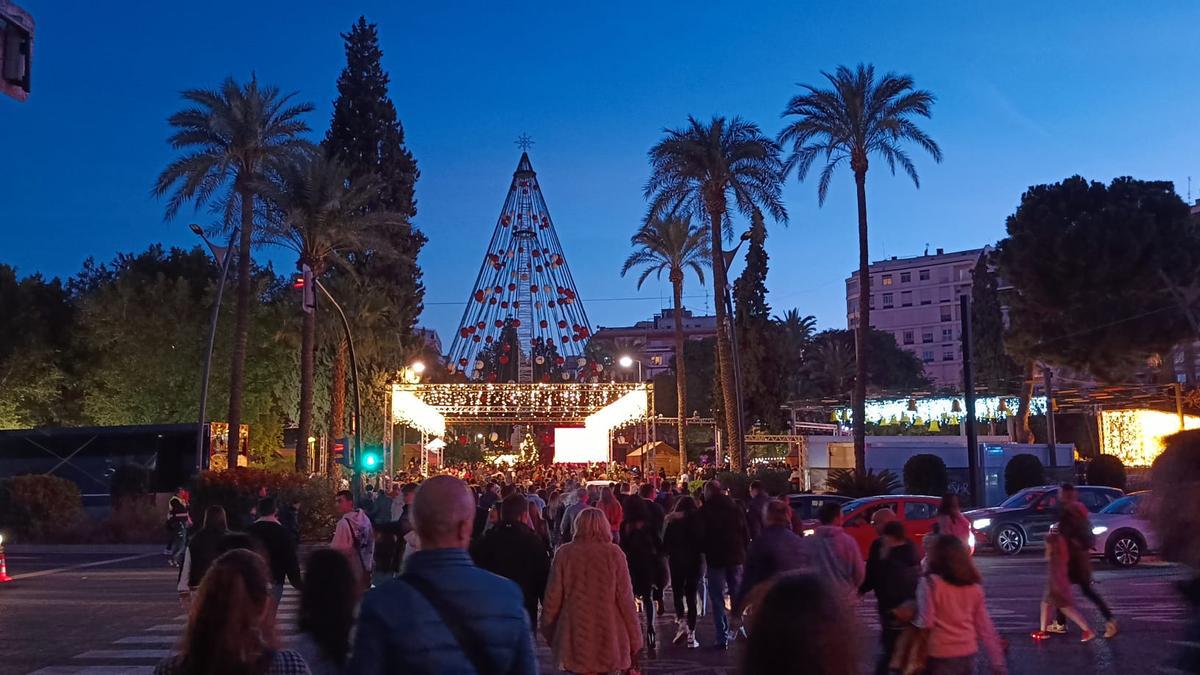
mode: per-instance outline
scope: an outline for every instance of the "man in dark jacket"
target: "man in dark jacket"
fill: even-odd
[[[663,493],[659,493],[654,483],[649,482],[642,485],[639,490],[639,496],[646,501],[646,505],[649,516],[649,526],[659,539],[663,536],[666,511],[660,500]],[[666,559],[662,558],[658,560],[659,574],[659,583],[654,586],[652,594],[656,607],[657,615],[665,614],[664,589],[667,583],[668,572]]]
[[[786,503],[768,499],[764,505],[764,526],[757,537],[753,539],[747,551],[743,578],[734,607],[735,614],[740,613],[748,596],[754,593],[756,587],[780,574],[800,569],[808,565],[807,550],[802,538],[791,531],[791,509]]]
[[[771,499],[763,489],[761,481],[755,480],[749,484],[750,498],[746,505],[746,516],[749,535],[752,540],[757,539],[764,527],[764,510]]]
[[[412,510],[413,524],[422,546],[405,561],[406,573],[369,591],[362,602],[353,652],[347,671],[361,675],[439,675],[445,673],[502,673],[518,675],[537,673],[531,629],[521,590],[513,582],[476,567],[466,550],[471,538],[475,506],[473,495],[463,482],[448,475],[427,479],[418,489]]]
[[[915,546],[906,537],[903,525],[893,517],[883,524],[881,535],[871,545],[866,566],[865,578],[859,589],[860,595],[874,590],[876,598],[881,630],[882,651],[874,672],[878,675],[886,675],[898,639],[906,623],[895,616],[894,611],[906,602],[914,601],[920,569],[920,560]]]
[[[297,554],[297,544],[287,530],[278,520],[275,498],[266,497],[259,500],[257,507],[258,519],[247,528],[246,532],[255,539],[266,554],[272,582],[272,593],[276,608],[282,596],[285,577],[295,589],[303,588]]]
[[[545,544],[529,524],[528,501],[519,494],[511,494],[501,502],[501,521],[499,525],[488,531],[471,546],[471,555],[478,566],[515,582],[522,590],[528,615],[532,626],[537,626],[538,602],[544,592],[550,569],[550,559]]]
[[[720,649],[726,649],[732,636],[729,620],[725,609],[725,595],[727,591],[732,598],[737,598],[749,539],[743,512],[729,497],[722,492],[718,483],[710,482],[704,488],[704,503],[699,512],[704,535],[703,547],[708,567],[706,576],[715,629],[715,646]]]

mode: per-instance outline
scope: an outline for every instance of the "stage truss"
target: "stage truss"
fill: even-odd
[[[583,425],[587,429],[608,438],[611,458],[611,437],[614,430],[636,424],[644,424],[652,435],[653,385],[649,383],[571,383],[462,383],[448,384],[392,383],[391,388],[391,405],[389,409],[389,428],[396,424],[408,425],[421,433],[422,446],[447,434],[447,427],[468,424]],[[428,474],[428,452],[421,452],[421,472]]]

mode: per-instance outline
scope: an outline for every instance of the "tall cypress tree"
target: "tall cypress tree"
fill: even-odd
[[[417,214],[414,187],[419,175],[415,159],[404,143],[404,131],[388,91],[390,78],[381,65],[382,51],[379,46],[377,26],[360,17],[349,33],[343,34],[347,64],[338,78],[338,92],[330,127],[323,142],[324,149],[349,167],[351,182],[371,174],[381,179],[382,187],[369,210],[398,212],[412,218]],[[360,270],[385,289],[395,313],[393,324],[404,335],[410,334],[422,309],[424,289],[417,257],[427,238],[412,225],[402,228],[392,228],[380,233],[385,245],[356,261]]]
[[[770,307],[766,299],[766,278],[768,271],[768,255],[764,247],[767,234],[762,214],[756,211],[752,216],[748,249],[745,258],[745,267],[733,285],[733,296],[736,310],[734,325],[737,332],[742,374],[743,405],[745,409],[747,427],[757,422],[772,430],[776,429],[783,423],[780,408],[785,394],[780,349],[781,341],[775,333],[778,329],[770,319]]]
[[[986,386],[995,394],[1013,394],[1019,391],[1023,379],[1020,368],[1008,352],[1004,344],[1005,330],[996,274],[991,267],[990,255],[986,253],[980,257],[973,272],[972,299],[971,313],[976,385]]]

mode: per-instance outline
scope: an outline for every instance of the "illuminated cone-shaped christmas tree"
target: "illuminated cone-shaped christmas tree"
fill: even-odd
[[[527,153],[523,152],[449,354],[451,366],[471,380],[502,382],[562,382],[594,375],[594,366],[583,357],[583,350],[591,333],[587,317]]]

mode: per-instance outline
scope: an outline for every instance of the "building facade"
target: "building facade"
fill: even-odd
[[[644,379],[651,379],[659,374],[670,371],[675,352],[674,335],[675,322],[673,309],[665,309],[648,320],[638,321],[633,326],[611,327],[600,327],[593,336],[594,340],[610,342],[630,351],[632,356],[642,362]],[[690,310],[682,309],[682,322],[685,339],[697,340],[717,336],[716,316],[707,315],[695,316]]]
[[[986,248],[947,253],[938,248],[935,253],[909,258],[895,257],[869,265],[870,327],[893,334],[899,346],[920,358],[926,375],[937,388],[961,388],[962,362],[961,326],[959,298],[971,293],[973,269]],[[858,324],[859,280],[857,270],[846,281],[847,317],[849,329],[854,329]]]

